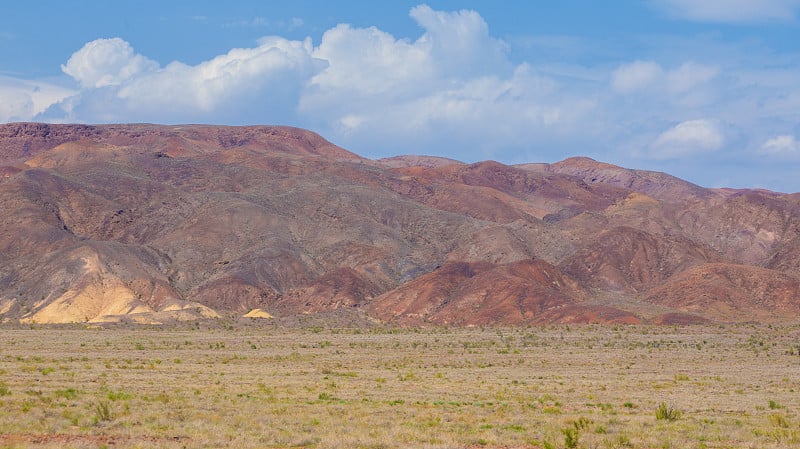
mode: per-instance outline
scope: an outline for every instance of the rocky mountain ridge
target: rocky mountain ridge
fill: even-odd
[[[405,325],[434,324],[475,325],[565,322],[654,323],[797,321],[800,313],[800,195],[755,190],[706,189],[666,174],[623,168],[585,158],[571,158],[557,163],[510,166],[491,161],[470,164],[427,156],[402,156],[381,160],[367,160],[302,129],[272,126],[59,125],[20,123],[0,125],[0,320],[30,322],[158,322],[245,314],[259,308],[265,317],[353,310],[372,319]]]

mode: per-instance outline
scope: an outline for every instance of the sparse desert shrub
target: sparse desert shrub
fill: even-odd
[[[579,417],[577,420],[572,423],[576,430],[583,430],[589,428],[589,426],[594,422],[584,417]]]
[[[318,398],[319,401],[335,401],[340,400],[333,395],[327,392],[321,392],[323,393],[319,393]]]
[[[74,388],[65,388],[67,389],[57,390],[54,392],[55,398],[61,398],[69,400],[75,399],[79,395],[79,391]]]
[[[588,428],[593,422],[585,417],[581,417],[576,420],[571,422],[571,425],[561,429],[560,431],[564,437],[564,444],[567,449],[573,449],[578,447],[579,440],[581,431]]]
[[[680,418],[680,411],[675,408],[671,405],[668,406],[663,400],[659,405],[655,412],[656,420],[662,420],[673,421]]]
[[[102,422],[108,422],[113,419],[113,415],[108,401],[98,401],[94,406],[93,410],[95,414],[94,418],[95,424]]]
[[[790,423],[784,414],[778,413],[773,413],[768,416],[769,423],[776,427],[785,428],[790,428]]]
[[[567,449],[572,449],[577,448],[579,440],[579,436],[580,432],[576,426],[571,426],[560,429],[564,437],[564,444]]]
[[[617,449],[630,448],[634,447],[630,439],[627,435],[621,434],[615,438],[609,439],[604,440],[603,444],[605,448],[610,449]]]
[[[112,391],[107,394],[107,398],[111,401],[114,401],[127,400],[132,398],[132,394],[129,393],[121,390],[119,391],[115,391],[117,392]]]
[[[11,393],[9,388],[7,384],[1,381],[0,382],[0,397],[2,397],[10,394]]]

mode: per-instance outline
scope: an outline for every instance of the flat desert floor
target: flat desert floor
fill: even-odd
[[[91,448],[571,448],[771,448],[800,447],[800,326],[559,326],[512,328],[340,329],[318,328],[285,328],[272,324],[175,328],[139,327],[86,328],[74,327],[0,328],[0,447]]]

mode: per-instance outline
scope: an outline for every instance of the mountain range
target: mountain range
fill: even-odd
[[[707,189],[663,173],[624,168],[582,157],[552,163],[509,165],[488,161],[471,164],[431,156],[404,156],[372,161],[339,147],[307,130],[276,126],[69,125],[14,123],[0,126],[0,320],[25,323],[120,322],[158,323],[228,316],[286,316],[346,313],[396,325],[509,325],[555,323],[694,323],[791,322],[800,318],[800,195],[757,190]]]

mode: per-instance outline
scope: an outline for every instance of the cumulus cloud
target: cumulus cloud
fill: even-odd
[[[657,159],[671,159],[692,154],[715,151],[721,148],[725,142],[724,136],[718,125],[711,120],[703,119],[682,122],[663,132],[656,138],[651,147],[650,157]]]
[[[800,142],[792,135],[779,135],[765,141],[760,147],[758,151],[759,154],[767,156],[786,157],[795,157],[800,156]]]
[[[264,98],[263,89],[273,87],[271,94],[280,94],[282,90],[293,90],[324,65],[319,61],[314,61],[310,55],[311,41],[291,41],[281,38],[265,38],[260,41],[258,47],[249,49],[236,49],[194,66],[174,62],[164,68],[138,78],[120,88],[118,96],[135,108],[168,108],[177,113],[195,108],[207,113],[232,101],[238,101],[250,95]]]
[[[591,108],[592,102],[584,101],[577,93],[559,92],[554,82],[526,64],[515,66],[508,60],[506,44],[490,36],[486,22],[474,11],[440,12],[423,5],[412,9],[410,15],[424,31],[415,41],[400,39],[374,27],[356,28],[343,24],[326,31],[312,55],[329,62],[329,67],[312,78],[300,101],[300,111],[323,132],[343,136],[342,143],[394,151],[415,147],[413,151],[434,151],[446,141],[452,146],[472,142],[467,148],[494,146],[498,149],[523,142],[539,130],[551,130]],[[468,157],[487,157],[483,148],[481,156],[473,154]]]
[[[657,7],[673,17],[695,21],[725,23],[752,23],[776,21],[793,21],[796,17],[797,11],[800,7],[800,0],[653,0],[652,3]]]
[[[43,112],[51,105],[75,94],[74,90],[55,85],[50,83],[33,81],[0,76],[0,122],[26,121]]]
[[[300,90],[311,76],[324,68],[327,63],[313,58],[311,40],[293,41],[277,37],[268,37],[260,40],[256,48],[232,49],[227,53],[192,66],[177,62],[173,62],[163,67],[135,52],[128,42],[118,38],[97,40],[89,43],[73,55],[63,68],[64,72],[72,76],[84,88],[78,96],[64,100],[51,114],[65,114],[68,119],[91,121],[216,121],[221,122],[274,119],[288,114],[296,103]]]
[[[119,38],[99,39],[89,42],[71,56],[65,65],[61,67],[63,72],[69,75],[77,81],[85,88],[97,88],[108,86],[118,85],[143,73],[153,71],[159,67],[157,63],[139,54],[136,54],[129,43]]]
[[[508,78],[492,77],[480,77],[453,82],[449,87],[427,91],[393,101],[388,108],[379,101],[354,108],[355,113],[344,113],[338,122],[341,134],[345,137],[356,135],[361,142],[391,153],[400,151],[435,152],[459,149],[463,157],[479,159],[498,157],[510,148],[524,148],[535,140],[559,135],[566,136],[596,107],[596,103],[577,94],[568,92],[549,78],[543,77],[529,66],[522,64]],[[508,159],[509,153],[502,157]]]
[[[445,76],[469,76],[497,74],[501,69],[511,67],[506,58],[506,44],[490,36],[488,25],[476,11],[466,10],[455,12],[435,11],[425,4],[411,9],[410,16],[426,31],[414,44],[429,53],[437,62],[441,74]]]
[[[314,56],[330,63],[329,68],[313,78],[312,85],[318,95],[338,91],[337,97],[326,100],[337,102],[344,96],[352,98],[353,94],[363,97],[386,94],[394,98],[413,96],[445,86],[450,82],[481,76],[510,72],[512,67],[506,58],[504,43],[489,36],[487,23],[474,11],[445,12],[435,11],[425,5],[412,8],[410,16],[426,31],[414,42],[395,37],[374,27],[364,28],[354,28],[343,23],[324,33],[319,47],[315,49]]]
[[[574,138],[583,134],[572,132],[598,105],[597,95],[559,83],[527,63],[516,65],[509,61],[507,43],[491,36],[487,22],[473,10],[444,12],[422,5],[412,8],[408,14],[422,30],[416,39],[397,38],[375,27],[357,28],[343,23],[326,31],[316,47],[309,39],[298,41],[277,37],[263,38],[255,48],[238,48],[193,66],[176,61],[161,67],[120,38],[94,40],[74,53],[62,70],[76,80],[82,89],[37,116],[50,121],[119,122],[142,121],[161,122],[286,123],[309,127],[357,151],[372,150],[372,155],[403,151],[427,152],[446,151],[454,146],[461,148],[463,159],[504,158],[500,152],[541,139]]]

